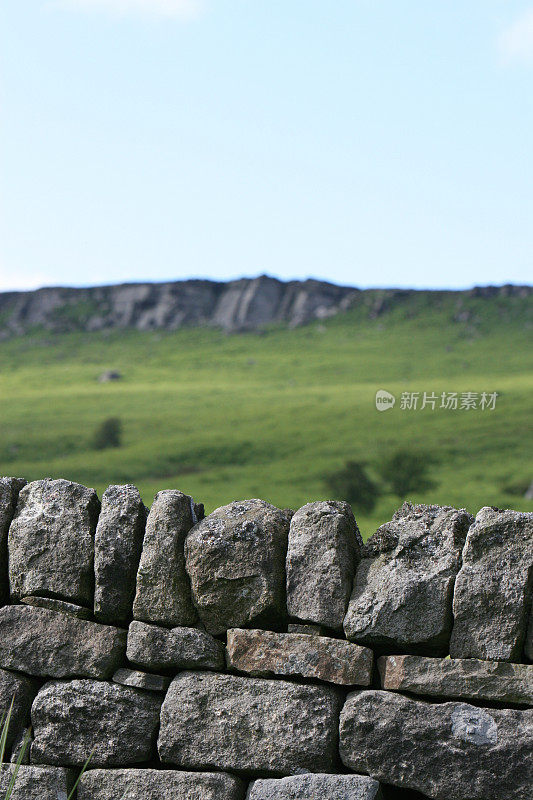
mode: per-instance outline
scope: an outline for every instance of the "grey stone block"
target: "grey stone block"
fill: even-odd
[[[65,800],[75,781],[74,771],[58,767],[28,766],[24,765],[19,768],[16,780],[10,800]],[[4,797],[15,769],[14,765],[6,765],[0,768],[0,795]]]
[[[13,744],[23,733],[29,722],[31,705],[38,689],[37,684],[28,678],[5,670],[0,669],[0,717],[7,714],[13,701],[10,727],[9,727],[6,747],[8,754]]]
[[[10,588],[12,596],[17,599],[30,595],[50,596],[88,607],[93,607],[94,575],[94,536],[100,504],[94,490],[62,479],[57,480],[43,479],[28,484],[20,490],[15,515],[8,534]]]
[[[137,487],[131,485],[112,485],[107,488],[102,497],[102,506],[95,534],[95,586],[94,611],[96,618],[102,622],[125,625],[132,615],[132,609],[136,588],[136,578],[143,545],[146,519],[146,511]]]
[[[179,491],[164,490],[157,493],[148,516],[136,584],[136,593],[133,606],[133,617],[137,620],[171,627],[193,625],[197,615],[192,603],[190,585],[185,569],[184,546],[185,537],[197,520],[196,507],[192,498]]]
[[[0,606],[9,601],[8,558],[8,549],[7,544],[9,527],[15,512],[18,495],[26,482],[22,479],[11,477],[0,477]]]
[[[236,771],[256,775],[283,775],[300,772],[332,772],[336,760],[339,695],[333,688],[303,685],[277,680],[267,680],[220,674],[187,672],[179,674],[172,682],[162,707],[158,747],[161,761],[189,769],[212,769]]]
[[[364,690],[350,694],[341,713],[340,730],[340,754],[344,764],[350,769],[368,774],[377,780],[405,789],[412,789],[437,800],[530,800],[533,783],[533,710],[519,710],[483,708],[456,701],[437,704],[407,698],[399,694],[377,690]]]
[[[99,769],[89,771],[82,776],[78,788],[78,800],[143,800],[244,800],[244,784],[236,777],[222,773],[183,772],[171,770],[137,769],[122,769],[104,770]]]
[[[21,597],[21,604],[47,609],[83,620],[94,620],[93,610],[74,604],[54,598],[41,597],[35,596]]]
[[[354,587],[344,625],[347,638],[366,645],[412,651],[432,655],[446,655],[452,624],[452,603],[454,582],[461,563],[461,554],[468,528],[473,518],[467,512],[448,507],[405,504],[394,515],[392,521],[380,527],[364,548],[362,559],[357,569]]]
[[[455,658],[476,658],[500,661],[520,661],[522,657],[533,583],[533,514],[484,507],[478,514],[468,533],[463,554],[463,564],[457,578],[453,603],[454,623],[450,644],[450,654]]]
[[[166,692],[171,681],[170,677],[133,670],[125,668],[121,668],[114,673],[112,680],[118,684],[148,691],[162,692]]]
[[[383,689],[439,697],[445,697],[523,705],[533,705],[533,665],[515,664],[504,662],[492,662],[475,659],[441,659],[404,655],[379,658],[378,663]]]
[[[179,669],[224,669],[224,645],[209,634],[196,628],[180,627],[169,629],[136,621],[130,624],[128,633],[127,658],[133,664],[149,670],[175,671]]]
[[[156,694],[101,681],[86,680],[52,681],[42,687],[33,703],[31,716],[35,737],[31,747],[31,763],[70,766],[82,766],[92,751],[91,767],[125,766],[148,761],[154,754],[154,748],[161,704],[161,698]]]
[[[11,605],[0,609],[0,667],[17,670],[33,676],[62,678],[74,676],[100,678],[110,677],[125,657],[127,632],[120,629],[84,620],[46,609],[24,605]]]
[[[289,616],[342,631],[344,618],[352,589],[355,571],[360,559],[363,542],[350,506],[343,502],[328,501],[309,503],[298,510],[291,519],[286,563],[287,579],[287,607]]]
[[[316,775],[311,774],[286,777],[281,779],[266,779],[253,781],[248,789],[247,800],[381,800],[382,796],[378,782],[366,776],[352,775],[330,775],[326,774]]]
[[[279,626],[286,620],[285,587],[285,561],[290,517],[289,513],[261,500],[254,499],[233,503],[215,510],[190,532],[185,543],[186,565],[191,582],[194,603],[207,630],[214,635],[221,634],[231,627],[258,627]]]

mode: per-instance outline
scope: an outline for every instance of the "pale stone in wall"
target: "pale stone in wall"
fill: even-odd
[[[533,514],[485,507],[479,511],[467,537],[463,555],[463,565],[457,577],[453,604],[454,624],[450,644],[450,655],[457,658],[477,658],[501,661],[521,661],[527,628],[533,582]]]
[[[357,569],[353,590],[344,624],[347,639],[370,646],[436,654],[446,654],[452,625],[452,605],[454,582],[461,563],[461,555],[468,528],[473,518],[466,511],[448,507],[405,504],[394,515],[390,522],[380,527],[364,548],[362,559]]]
[[[286,616],[285,583],[285,561],[290,517],[289,513],[261,500],[254,499],[235,503],[217,509],[194,528],[187,537],[185,547],[187,570],[191,580],[194,603],[207,630],[214,635],[221,634],[231,627],[258,627],[281,626]]]
[[[292,617],[342,631],[343,622],[351,592],[356,568],[360,559],[363,542],[350,506],[343,502],[328,501],[310,503],[299,509],[291,519],[286,563],[287,579],[287,603],[288,613]]]
[[[185,626],[193,624],[197,618],[191,599],[190,583],[185,570],[184,543],[186,535],[197,521],[200,509],[190,497],[177,490],[164,490],[157,493],[148,516],[136,584],[136,594],[133,606],[133,618],[142,621],[167,626]]]
[[[28,595],[40,595],[54,597],[87,607],[92,607],[94,588],[94,536],[100,504],[94,490],[62,479],[56,480],[43,479],[28,484],[20,491],[15,515],[8,533],[10,587],[12,596],[18,599]]]

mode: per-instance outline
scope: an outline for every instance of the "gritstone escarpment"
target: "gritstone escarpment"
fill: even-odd
[[[190,280],[161,283],[140,283],[84,288],[50,287],[27,292],[0,292],[0,338],[23,334],[36,329],[59,332],[80,330],[91,331],[133,328],[139,330],[175,330],[182,327],[209,326],[232,332],[256,330],[272,324],[286,324],[292,327],[319,320],[359,307],[371,318],[383,315],[399,305],[406,305],[411,316],[420,310],[420,299],[433,308],[451,299],[453,308],[452,314],[456,321],[468,322],[472,315],[468,302],[472,298],[503,299],[511,297],[529,297],[532,289],[526,286],[479,287],[466,291],[420,291],[400,289],[377,289],[365,290],[314,280],[284,282],[268,276],[224,282]]]

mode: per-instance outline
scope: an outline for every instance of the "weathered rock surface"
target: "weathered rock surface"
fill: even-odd
[[[153,755],[162,698],[152,692],[144,692],[112,683],[82,679],[69,681],[53,681],[44,685],[33,702],[31,717],[35,737],[31,747],[31,762],[36,763],[82,766],[94,748],[90,767],[107,766],[123,766],[148,761]]]
[[[245,791],[243,783],[235,777],[224,773],[191,773],[169,770],[139,769],[125,769],[103,770],[91,770],[83,775],[78,786],[78,800],[152,800],[243,800]]]
[[[206,669],[224,669],[224,645],[209,634],[196,628],[179,627],[168,629],[136,621],[132,621],[128,632],[127,657],[131,663],[149,670]]]
[[[11,477],[0,477],[0,606],[9,601],[8,560],[8,554],[7,543],[9,526],[11,522],[15,512],[18,495],[26,482],[22,479]]]
[[[13,744],[21,735],[29,722],[30,709],[37,690],[36,684],[28,678],[0,669],[0,717],[7,714],[13,700],[13,705],[10,724],[8,732],[6,747],[7,753]]]
[[[527,618],[530,606],[533,580],[533,514],[486,507],[480,510],[468,533],[463,554],[463,565],[457,577],[453,604],[454,622],[450,645],[450,655],[459,658],[477,658],[504,661],[520,661],[527,628]]]
[[[94,615],[92,610],[84,607],[54,598],[31,596],[21,598],[21,604],[47,609],[83,620],[94,620]]]
[[[130,485],[112,485],[107,488],[102,497],[102,504],[95,535],[95,586],[94,611],[97,619],[103,622],[125,625],[131,616],[136,587],[136,579],[143,543],[146,519],[146,511],[137,487]]]
[[[167,676],[160,675],[124,668],[119,668],[113,675],[112,681],[118,684],[148,691],[165,692],[170,684],[171,678]]]
[[[135,600],[133,606],[133,615],[135,619],[156,624],[171,626],[192,625],[197,616],[191,598],[190,583],[185,570],[184,543],[186,535],[203,512],[203,507],[197,506],[190,497],[179,491],[171,490],[164,490],[157,493],[147,519],[143,548],[137,576]]]
[[[434,705],[427,702],[409,699],[401,695],[379,690],[365,690],[350,694],[341,713],[340,732],[340,753],[344,764],[354,771],[367,773],[374,778],[400,787],[414,789],[436,800],[518,800],[530,800],[533,781],[533,710],[502,710],[486,709],[460,702],[450,702]]]
[[[227,661],[228,667],[256,676],[276,675],[318,679],[335,684],[369,686],[372,680],[373,653],[370,649],[343,640],[303,634],[275,633],[269,631],[259,630],[229,629],[227,636]]]
[[[94,582],[93,568],[94,556],[94,536],[100,504],[94,490],[62,479],[56,480],[44,479],[27,484],[20,492],[15,515],[8,534],[9,557],[9,574],[11,593],[16,599],[29,595],[51,596],[85,606],[92,607]]]
[[[379,783],[371,778],[357,775],[347,775],[310,774],[286,777],[281,779],[265,779],[252,782],[248,791],[247,800],[381,800],[382,796]]]
[[[75,781],[74,771],[58,767],[32,766],[20,766],[10,800],[65,800]],[[6,765],[0,769],[0,795],[4,798],[14,771],[14,765]]]
[[[207,630],[215,635],[223,633],[230,627],[278,626],[285,617],[285,561],[290,517],[289,513],[261,500],[254,499],[235,503],[217,509],[194,528],[187,537],[185,545],[186,565],[191,581],[194,603]]]
[[[404,655],[379,658],[378,665],[383,689],[439,697],[446,697],[480,701],[499,702],[507,704],[533,705],[533,665],[517,664],[484,661],[476,659],[443,659]]]
[[[466,511],[448,507],[405,504],[394,515],[390,522],[380,527],[364,548],[362,559],[358,567],[344,626],[347,638],[368,645],[403,650],[412,649],[433,654],[446,654],[452,625],[452,603],[454,582],[461,563],[461,554],[468,528],[473,518]]]
[[[336,757],[338,709],[339,701],[337,692],[329,687],[305,686],[278,680],[266,680],[219,674],[190,672],[178,675],[171,684],[162,707],[158,747],[161,760],[184,768],[234,770],[257,775],[282,775],[297,772],[332,772]]]
[[[73,676],[100,678],[110,677],[125,656],[127,632],[117,628],[79,619],[47,609],[22,605],[13,605],[0,608],[0,667],[17,670],[33,676],[62,678]]]
[[[341,631],[352,589],[355,570],[360,559],[363,542],[350,506],[343,502],[328,501],[309,503],[298,510],[291,519],[286,563],[287,581],[287,607],[289,616]]]

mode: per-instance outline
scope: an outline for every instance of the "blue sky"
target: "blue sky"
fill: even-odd
[[[506,0],[106,0],[4,0],[1,21],[1,104],[2,200],[0,289],[205,277],[220,279],[267,273],[285,278],[316,277],[359,286],[457,287],[493,283],[530,283],[533,270],[533,2]]]

